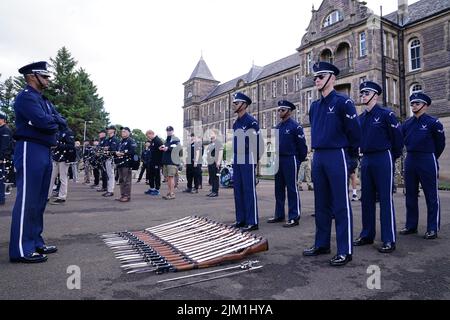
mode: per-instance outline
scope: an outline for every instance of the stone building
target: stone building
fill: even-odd
[[[341,73],[337,80],[336,89],[350,96],[355,102],[359,111],[363,109],[359,102],[359,84],[366,79],[375,81],[383,85],[383,100],[385,105],[393,109],[401,121],[411,116],[408,97],[412,92],[423,91],[430,95],[433,101],[428,113],[439,117],[445,126],[446,132],[450,131],[450,0],[422,0],[408,6],[408,0],[398,0],[398,11],[382,16],[371,11],[361,0],[324,0],[318,9],[312,9],[310,22],[296,53],[262,67],[252,66],[247,73],[222,84],[213,77],[205,61],[201,58],[188,81],[184,83],[185,90],[184,101],[184,129],[188,132],[193,131],[195,125],[203,130],[215,128],[224,134],[226,129],[231,127],[235,118],[231,108],[232,95],[237,91],[242,91],[251,97],[254,102],[249,111],[259,120],[261,128],[271,128],[277,123],[276,104],[279,99],[288,99],[297,105],[296,119],[304,126],[309,143],[308,109],[310,105],[319,95],[313,84],[312,65],[319,60],[329,61],[340,67]],[[441,178],[450,179],[450,146],[441,157]]]

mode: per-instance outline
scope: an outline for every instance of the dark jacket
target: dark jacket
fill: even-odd
[[[162,164],[165,165],[178,165],[181,163],[180,154],[179,154],[181,150],[180,141],[176,136],[168,136],[166,141],[164,145],[169,149],[163,153],[162,160]]]
[[[7,125],[6,124],[0,127],[0,160],[7,159],[11,159],[12,151],[13,153],[12,146],[12,135],[11,131]]]
[[[150,165],[157,166],[161,166],[162,164],[162,160],[163,152],[159,150],[159,147],[164,144],[162,140],[157,136],[155,136],[150,145],[150,151],[151,155],[150,160]]]
[[[133,161],[132,161],[135,155],[137,146],[136,142],[130,137],[127,138],[122,140],[119,144],[117,148],[117,152],[118,151],[125,154],[123,157],[117,157],[115,158],[115,162],[118,168],[127,167],[131,168],[133,165]]]
[[[53,155],[52,157],[54,161],[61,162],[76,162],[76,156],[75,139],[73,131],[68,128],[66,128],[59,132],[57,136],[58,138],[56,147],[53,151]]]

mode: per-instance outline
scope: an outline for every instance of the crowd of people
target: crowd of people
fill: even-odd
[[[301,205],[298,183],[305,180],[308,190],[313,190],[316,231],[314,245],[303,251],[303,256],[316,256],[330,253],[331,231],[333,219],[336,225],[337,254],[328,262],[333,266],[342,266],[352,261],[353,247],[374,243],[376,232],[376,201],[380,202],[381,245],[377,250],[382,253],[392,253],[396,248],[396,224],[393,194],[395,163],[406,147],[407,154],[405,162],[406,224],[399,234],[406,235],[418,232],[418,191],[420,182],[426,199],[428,211],[426,239],[436,239],[440,228],[440,206],[438,188],[438,160],[445,147],[445,136],[443,127],[439,120],[425,113],[433,101],[424,93],[414,93],[410,98],[413,116],[402,124],[398,122],[395,113],[379,104],[378,100],[382,93],[381,87],[374,81],[364,81],[360,86],[361,103],[365,106],[365,111],[358,115],[353,101],[333,88],[340,69],[328,62],[319,62],[313,65],[315,86],[322,96],[310,106],[311,146],[307,146],[303,127],[291,117],[297,106],[285,99],[278,102],[279,123],[276,127],[279,134],[275,156],[276,162],[274,215],[267,223],[283,223],[283,227],[290,228],[300,225]],[[41,92],[48,86],[49,75],[46,62],[37,62],[18,69],[28,84],[15,100],[16,123],[14,161],[17,195],[12,215],[10,250],[10,262],[34,263],[47,261],[47,255],[57,251],[56,246],[46,245],[43,236],[43,213],[57,182],[59,189],[51,203],[60,204],[66,202],[68,174],[70,167],[75,181],[82,162],[85,182],[106,197],[113,197],[116,181],[120,186],[120,196],[116,200],[123,203],[131,201],[132,171],[141,168],[137,182],[144,178],[150,187],[145,193],[152,196],[161,196],[161,174],[167,185],[167,193],[161,198],[174,201],[180,166],[184,161],[186,168],[187,187],[183,192],[195,194],[202,188],[202,165],[206,159],[211,190],[207,197],[219,197],[220,174],[224,155],[224,145],[215,129],[210,132],[206,149],[201,138],[192,133],[186,155],[182,156],[182,146],[171,125],[166,128],[167,138],[163,140],[151,130],[146,131],[147,142],[139,158],[137,154],[137,145],[128,127],[121,127],[119,140],[114,125],[101,130],[94,141],[84,143],[82,152],[65,120]],[[247,112],[252,100],[242,92],[237,92],[233,99],[233,111],[238,116],[233,125],[232,176],[236,219],[233,226],[245,232],[259,229],[256,169],[265,147],[258,121]],[[360,162],[362,216],[362,232],[353,241],[353,219],[351,201],[356,199],[356,171]],[[5,158],[8,133],[4,125],[5,116],[0,113],[1,155]],[[4,203],[4,187],[0,179],[0,204]],[[348,190],[350,179],[353,191],[351,200]],[[289,207],[285,211],[286,194]],[[298,180],[299,170],[303,177]]]

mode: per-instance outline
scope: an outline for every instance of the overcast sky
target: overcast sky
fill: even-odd
[[[118,123],[145,131],[151,128],[164,138],[166,125],[173,125],[177,135],[182,136],[183,83],[188,79],[203,52],[203,56],[216,80],[225,82],[247,72],[253,63],[262,66],[295,53],[311,17],[311,7],[319,8],[322,0],[175,0],[169,1],[123,0],[0,0],[0,71],[3,81],[6,77],[18,75],[17,68],[32,61],[46,60],[55,56],[58,49],[65,45],[78,62],[78,67],[83,67],[91,76],[105,102],[112,123]],[[367,0],[369,6],[377,15],[381,4],[385,15],[397,9],[397,0]]]

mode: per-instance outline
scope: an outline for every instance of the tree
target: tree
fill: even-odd
[[[136,142],[138,146],[139,153],[141,153],[144,147],[144,145],[147,140],[147,138],[145,134],[139,129],[133,129],[132,132],[132,136],[133,138]]]
[[[86,138],[89,139],[94,137],[98,131],[105,127],[109,121],[108,117],[109,115],[104,109],[104,103],[103,98],[99,97],[96,86],[92,82],[88,73],[82,68],[76,70],[77,61],[71,55],[67,48],[63,47],[58,52],[55,58],[50,58],[50,63],[53,68],[53,73],[54,77],[45,93],[54,104],[58,111],[67,119],[69,127],[73,130],[77,139],[82,140],[84,133],[84,127],[86,121]]]

